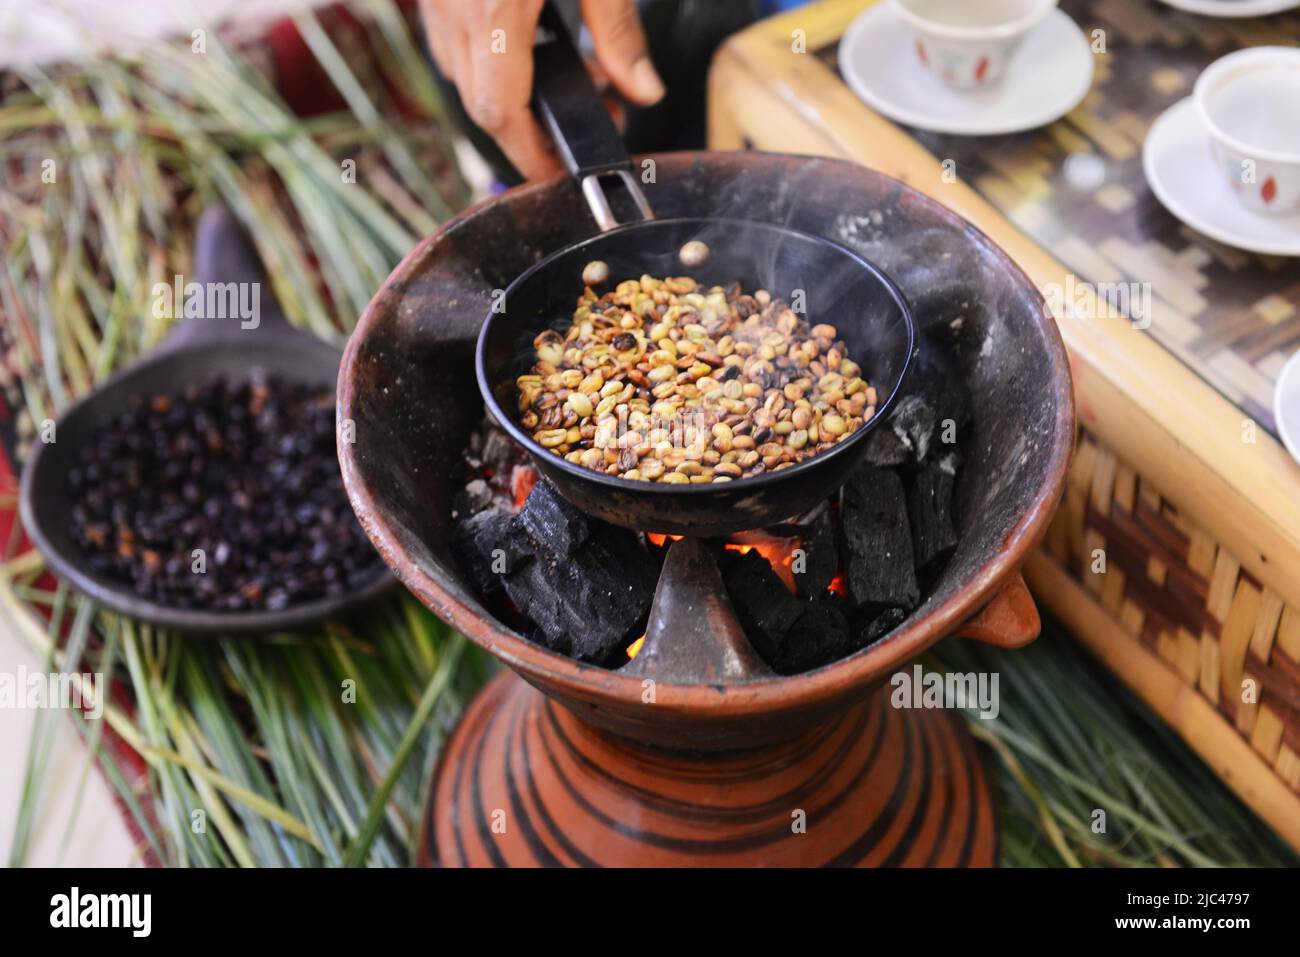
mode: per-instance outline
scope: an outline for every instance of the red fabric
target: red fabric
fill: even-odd
[[[114,763],[157,832],[157,819],[150,797],[147,763],[105,721],[100,735],[100,750]],[[17,473],[8,451],[0,441],[0,501],[15,503],[19,485]],[[143,831],[111,782],[106,779],[106,783],[130,834],[139,846],[146,847]],[[8,543],[19,521],[16,507],[0,507],[0,542]],[[112,704],[132,715],[135,707],[127,687],[116,681],[109,690]],[[10,420],[14,413],[0,394],[0,423]],[[161,862],[150,849],[143,852],[143,862],[150,866],[160,866]],[[43,588],[53,588],[56,583],[53,576],[47,573],[36,583]],[[20,554],[32,546],[23,533],[16,553]]]
[[[311,116],[346,109],[346,103],[310,50],[291,20],[285,19],[273,24],[261,41],[269,50],[276,77],[276,86],[288,106],[299,116]],[[355,46],[379,44],[375,48],[376,55],[383,55],[387,52],[382,40],[376,41],[350,11],[342,6],[331,6],[318,11],[316,15],[327,33],[342,53]],[[397,104],[399,116],[409,117],[418,114],[415,106],[401,88],[388,81],[384,87]],[[398,6],[411,23],[415,22],[415,0],[401,0]]]

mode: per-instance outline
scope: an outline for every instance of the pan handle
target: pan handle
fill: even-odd
[[[604,176],[617,176],[633,199],[644,221],[656,218],[633,172],[632,163],[621,138],[589,76],[572,38],[552,2],[547,2],[542,10],[534,50],[533,106],[553,139],[569,172],[581,189],[596,222],[603,233],[621,225],[611,207],[600,181]]]
[[[234,289],[239,302],[243,304],[246,293],[255,293],[256,318],[242,321],[237,317],[220,318],[213,316],[191,317],[178,316],[161,346],[166,350],[227,340],[256,333],[267,327],[289,327],[290,323],[274,298],[269,280],[252,244],[231,211],[219,202],[205,208],[197,224],[193,264],[193,283],[206,292],[215,285]],[[173,306],[180,312],[180,298]]]

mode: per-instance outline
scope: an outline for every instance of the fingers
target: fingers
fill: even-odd
[[[664,86],[650,59],[639,17],[633,0],[582,0],[581,7],[583,18],[591,34],[598,60],[622,95],[640,105],[648,106],[662,98],[665,92]]]
[[[460,86],[466,110],[477,125],[494,138],[515,167],[527,178],[545,177],[561,170],[552,145],[530,109],[533,74],[533,42],[543,0],[512,0],[487,4],[486,15],[476,16],[467,28],[469,84]]]
[[[457,61],[455,50],[458,45],[459,23],[454,17],[448,16],[444,0],[419,0],[419,8],[429,46],[439,70],[454,85],[457,81]]]
[[[514,0],[484,4],[485,9],[470,17],[466,27],[467,34],[468,90],[461,88],[466,108],[472,118],[486,131],[494,134],[505,125],[507,116],[528,105],[532,81],[532,46],[542,0]]]
[[[508,113],[499,127],[490,133],[511,163],[525,179],[544,179],[563,172],[563,166],[555,152],[554,144],[530,111],[526,107],[523,111]]]
[[[456,85],[469,118],[495,140],[512,164],[527,178],[549,177],[562,169],[553,145],[530,110],[533,69],[532,45],[543,0],[419,0],[432,52],[442,72]],[[649,58],[641,25],[633,0],[582,0],[582,14],[592,35],[599,66],[627,99],[645,106],[659,101],[665,89]]]

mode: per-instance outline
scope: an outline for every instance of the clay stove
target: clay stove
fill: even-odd
[[[921,326],[940,332],[975,402],[974,434],[957,496],[961,543],[922,605],[887,637],[840,661],[802,674],[775,676],[753,655],[706,548],[689,538],[672,544],[654,597],[643,646],[626,666],[609,669],[574,661],[531,642],[485,609],[454,550],[452,514],[455,464],[483,413],[469,356],[491,292],[546,252],[574,241],[587,229],[581,198],[565,179],[524,187],[460,216],[414,250],[376,296],[349,345],[340,376],[339,421],[355,423],[356,443],[339,446],[345,481],[362,524],[407,587],[436,612],[509,666],[473,703],[443,753],[425,825],[422,860],[443,865],[991,865],[997,858],[997,819],[985,768],[956,714],[893,710],[878,690],[893,672],[945,635],[964,635],[1013,648],[1034,638],[1039,621],[1017,568],[1042,536],[1062,491],[1074,427],[1068,367],[1054,324],[1028,279],[981,234],[932,201],[879,174],[836,161],[754,154],[660,155],[650,202],[663,215],[683,215],[713,203],[746,204],[748,215],[837,238],[888,270],[909,297]]]

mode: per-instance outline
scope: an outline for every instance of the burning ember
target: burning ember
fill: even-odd
[[[724,549],[741,554],[756,553],[767,560],[791,594],[796,594],[798,590],[794,576],[796,566],[801,560],[803,553],[800,547],[801,539],[775,539],[761,543],[748,544],[731,541],[723,545]]]

